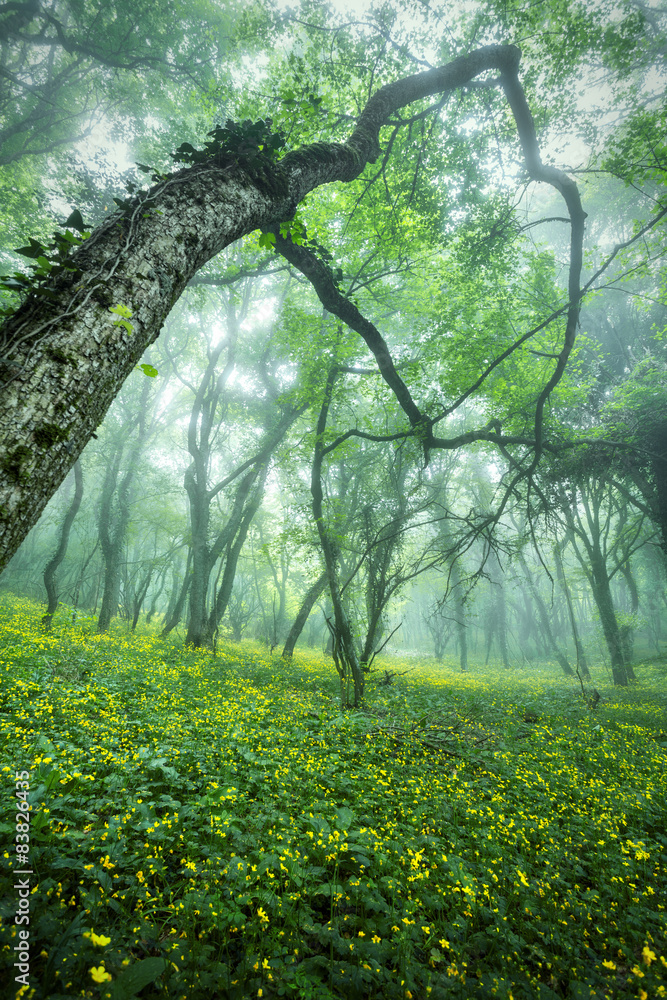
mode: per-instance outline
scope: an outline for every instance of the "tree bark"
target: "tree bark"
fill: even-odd
[[[459,652],[459,660],[461,672],[468,672],[468,650],[465,602],[463,594],[460,567],[458,558],[454,558],[451,565],[451,588],[454,596],[455,606],[455,622]]]
[[[610,658],[613,680],[615,685],[622,686],[628,686],[628,676],[623,651],[623,644],[615,613],[607,569],[603,559],[596,552],[591,559],[591,587],[599,615],[600,621]]]

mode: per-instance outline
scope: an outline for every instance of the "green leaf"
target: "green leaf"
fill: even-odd
[[[139,991],[152,982],[163,973],[166,966],[165,959],[153,957],[138,962],[120,974],[113,984],[111,991],[111,1000],[125,1000],[135,996]]]
[[[138,366],[138,369],[142,370],[146,376],[153,378],[159,374],[157,369],[151,365],[145,363]]]
[[[132,310],[127,306],[119,302],[116,306],[109,307],[109,311],[116,314],[120,316],[128,319],[132,317]]]
[[[31,245],[19,248],[15,248],[15,252],[32,259],[35,259],[43,255],[46,249],[42,243],[30,237],[30,244]]]
[[[275,246],[276,238],[273,233],[263,233],[259,238],[258,242],[260,247],[269,249]]]
[[[74,229],[81,233],[86,232],[87,227],[83,220],[82,216],[79,210],[75,209],[68,218],[65,223],[65,228]]]

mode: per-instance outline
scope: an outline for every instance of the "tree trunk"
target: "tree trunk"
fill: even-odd
[[[243,507],[241,516],[238,523],[234,526],[233,537],[228,543],[222,580],[218,593],[214,596],[212,608],[206,624],[205,631],[202,636],[202,641],[206,644],[211,642],[227,609],[232,592],[239,557],[251,523],[264,497],[264,491],[268,470],[268,463],[261,470],[250,501]]]
[[[455,606],[455,621],[459,651],[459,660],[461,672],[466,672],[468,668],[468,653],[467,630],[464,597],[462,591],[462,582],[459,562],[456,557],[452,562],[450,575],[452,592],[454,596]]]
[[[592,578],[592,590],[599,614],[600,621],[610,658],[614,685],[627,686],[628,678],[623,652],[623,645],[614,610],[611,592],[606,567],[599,558],[593,558],[591,562]]]
[[[566,578],[563,565],[560,544],[555,544],[554,549],[554,557],[558,582],[566,601],[577,661],[577,670],[583,680],[590,680],[590,673],[587,662],[584,649],[580,641],[574,608],[569,587]]]
[[[189,580],[189,606],[186,644],[200,647],[205,626],[206,612],[206,599],[212,562],[208,541],[208,530],[210,515],[210,500],[205,480],[201,485],[194,477],[191,468],[186,472],[185,486],[189,499],[190,516],[192,568]]]
[[[135,631],[141,611],[142,605],[147,593],[154,571],[154,567],[152,564],[148,569],[144,577],[134,595],[132,605],[132,613],[131,632]]]
[[[338,576],[339,551],[337,545],[327,529],[323,511],[322,464],[324,453],[323,439],[333,387],[338,370],[335,366],[330,370],[327,380],[324,397],[317,424],[315,445],[311,476],[312,509],[318,532],[325,563],[330,596],[334,612],[334,624],[330,626],[333,641],[332,652],[340,676],[342,708],[348,707],[346,681],[349,670],[352,676],[354,688],[354,706],[358,707],[363,699],[364,685],[364,676],[355,645],[349,620],[342,599]]]
[[[81,465],[78,460],[74,465],[75,489],[73,497],[60,529],[60,536],[57,548],[51,559],[47,564],[44,571],[44,583],[48,598],[47,610],[41,622],[44,631],[50,631],[54,615],[58,605],[58,591],[56,585],[55,575],[66,554],[71,528],[80,506],[83,494],[83,478]]]
[[[192,561],[192,549],[190,548],[188,552],[185,571],[183,580],[177,595],[175,589],[172,595],[172,600],[175,596],[173,607],[168,608],[165,624],[160,636],[164,637],[177,627],[181,620],[191,581],[191,576],[190,569]]]
[[[156,612],[158,601],[164,589],[166,581],[166,577],[168,569],[168,565],[165,565],[158,577],[158,584],[156,589],[154,589],[149,609],[146,615],[146,624],[150,624],[151,621]]]
[[[320,575],[304,596],[301,606],[287,637],[282,653],[283,658],[288,659],[292,657],[296,644],[314,605],[325,589],[327,584],[327,573],[325,569]]]
[[[629,667],[629,678],[635,680],[631,665],[633,657],[634,647],[634,626],[630,623],[626,623],[620,628],[623,650],[623,654],[627,670]],[[638,615],[639,605],[639,596],[637,587],[631,567],[628,561],[621,566],[621,571],[627,586],[630,597],[630,611],[633,616]]]
[[[535,584],[523,554],[519,554],[519,562],[523,571],[528,586],[538,611],[542,630],[547,643],[557,660],[565,676],[574,676],[574,672],[571,667],[564,652],[560,648],[553,634],[546,606]]]

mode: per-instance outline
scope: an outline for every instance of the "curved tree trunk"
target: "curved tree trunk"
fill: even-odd
[[[181,620],[191,581],[192,548],[189,547],[184,576],[178,592],[174,586],[165,618],[165,623],[160,636],[164,637],[177,627]]]
[[[301,606],[288,634],[282,653],[282,658],[289,659],[293,655],[294,649],[313,607],[327,586],[327,573],[325,569],[304,595]]]
[[[75,488],[72,500],[61,526],[58,546],[53,556],[46,566],[44,572],[44,583],[47,594],[48,603],[46,612],[42,619],[42,626],[46,632],[51,629],[53,618],[58,605],[58,594],[55,575],[66,554],[71,528],[80,506],[83,494],[83,478],[81,465],[78,460],[74,466]]]
[[[107,632],[112,619],[118,611],[122,570],[121,562],[122,552],[131,516],[131,492],[144,440],[148,402],[151,388],[147,379],[141,391],[134,439],[128,451],[127,467],[119,484],[118,479],[125,443],[123,439],[117,444],[113,460],[107,469],[98,519],[98,533],[105,564],[103,596],[97,626],[97,633]]]
[[[268,472],[268,463],[261,471],[249,502],[244,506],[240,520],[234,529],[234,533],[227,546],[223,575],[219,590],[214,596],[213,603],[202,638],[204,644],[211,643],[220,623],[226,612],[232,592],[239,557],[247,536],[250,525],[257,512],[264,496],[265,485]]]

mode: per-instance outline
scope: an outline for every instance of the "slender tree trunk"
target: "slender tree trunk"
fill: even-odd
[[[165,624],[160,636],[164,637],[177,627],[181,620],[190,585],[192,580],[190,569],[192,561],[192,549],[189,547],[184,576],[182,583],[177,593],[175,589],[172,593],[172,600],[175,596],[173,607],[169,608],[165,617]]]
[[[58,593],[55,575],[66,554],[71,528],[80,506],[83,494],[83,478],[81,465],[78,460],[74,466],[75,488],[74,494],[70,505],[61,526],[58,545],[54,554],[47,564],[44,571],[44,582],[48,601],[46,613],[42,619],[42,626],[45,631],[50,631],[54,615],[58,605]]]
[[[142,605],[147,593],[153,575],[154,567],[151,565],[147,571],[142,582],[140,584],[134,595],[132,610],[132,615],[131,632],[135,631],[141,611]]]
[[[298,613],[289,631],[282,653],[283,658],[288,659],[292,657],[296,644],[306,623],[314,605],[326,588],[328,576],[325,569],[320,575],[304,596]]]
[[[337,371],[334,367],[329,373],[325,390],[324,400],[321,408],[316,431],[316,440],[311,475],[311,489],[313,514],[317,527],[326,568],[329,591],[334,612],[333,643],[332,652],[337,663],[341,680],[342,707],[347,707],[347,697],[345,679],[347,671],[351,671],[354,687],[354,706],[358,707],[363,698],[364,686],[364,674],[359,661],[349,620],[342,599],[338,576],[338,567],[339,555],[337,545],[327,530],[323,509],[322,471],[323,453],[322,439],[325,431],[330,402]]]
[[[149,609],[146,615],[146,624],[150,624],[151,621],[156,612],[158,601],[165,587],[168,566],[165,566],[161,573],[159,574],[157,586],[153,592]]]
[[[239,557],[247,536],[250,525],[257,512],[264,496],[264,491],[268,468],[268,463],[262,469],[250,500],[242,510],[242,515],[238,524],[234,526],[234,532],[233,541],[228,542],[224,570],[220,587],[218,593],[214,596],[213,605],[202,638],[204,643],[210,643],[227,609],[232,592]]]
[[[523,554],[519,554],[519,561],[539,615],[542,630],[547,643],[557,660],[565,676],[574,676],[574,672],[571,667],[564,652],[560,648],[553,634],[546,606],[536,586]]]
[[[468,668],[468,647],[465,602],[462,590],[462,582],[459,561],[456,557],[452,562],[451,567],[450,581],[455,603],[455,621],[459,651],[459,660],[461,672],[466,672]]]
[[[202,490],[199,483],[195,484],[193,479],[188,480],[189,473],[186,473],[186,488],[190,502],[190,516],[192,567],[189,583],[189,606],[186,644],[197,647],[201,645],[206,619],[206,599],[212,563],[211,554],[208,543],[208,529],[210,513],[208,496],[205,481]]]
[[[578,671],[582,679],[587,680],[591,679],[584,649],[581,643],[571,594],[564,570],[560,546],[558,542],[554,547],[554,557],[558,582],[566,601],[575,650]]]
[[[629,678],[633,680],[635,679],[631,666],[633,657],[634,647],[634,629],[632,624],[625,624],[620,628],[624,660],[629,673]],[[627,586],[630,597],[630,611],[633,616],[637,615],[639,608],[639,596],[637,587],[629,561],[621,566],[621,571]]]

